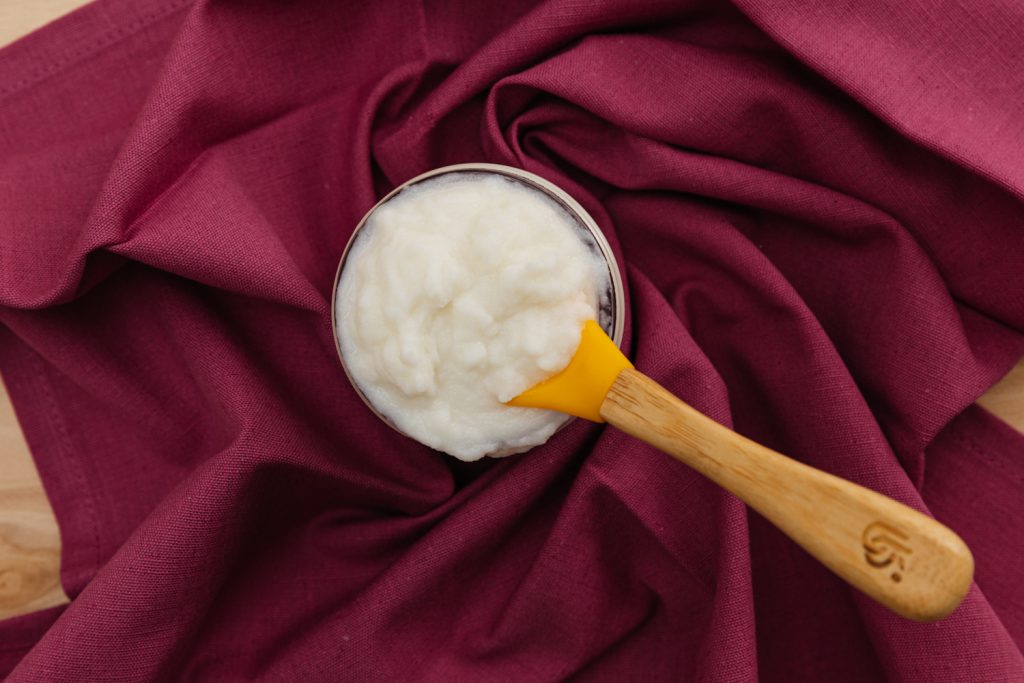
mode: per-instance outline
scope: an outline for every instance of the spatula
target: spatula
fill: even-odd
[[[595,321],[585,323],[579,347],[567,368],[510,401],[509,405],[551,409],[610,424],[683,462],[737,496],[843,579],[898,614],[917,621],[933,621],[945,617],[957,607],[971,586],[974,564],[969,548],[953,531],[929,517],[879,493],[801,463],[746,438],[703,415],[636,370]]]

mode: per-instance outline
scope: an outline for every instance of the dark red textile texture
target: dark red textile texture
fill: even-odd
[[[1024,438],[970,404],[1024,354],[1024,9],[1012,2],[589,1],[415,2],[101,0],[0,51],[0,365],[61,526],[67,607],[0,623],[0,672],[14,681],[829,681],[1023,681]],[[925,626],[896,617],[839,581],[763,520],[695,473],[615,430],[578,421],[529,454],[466,466],[395,434],[365,409],[338,366],[329,325],[329,299],[336,263],[356,221],[388,188],[430,168],[470,160],[524,167],[566,187],[594,214],[620,256],[630,295],[628,348],[638,367],[709,415],[784,453],[927,510],[964,535],[977,556],[977,585],[949,619]]]

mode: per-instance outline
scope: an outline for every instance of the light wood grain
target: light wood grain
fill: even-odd
[[[1006,377],[987,392],[977,401],[980,405],[1000,418],[1018,431],[1024,433],[1024,359],[1013,368]]]
[[[61,604],[68,602],[60,582],[60,564],[61,548],[58,526],[22,433],[19,427],[6,391],[0,382],[0,618],[5,618]]]
[[[89,0],[0,0],[0,46],[8,44],[41,26],[89,2]]]
[[[626,369],[621,372],[601,405],[601,416],[614,426],[654,446],[707,476],[753,508],[843,579],[902,616],[919,621],[933,621],[948,615],[961,601],[971,585],[974,563],[969,549],[954,532],[933,519],[876,492],[797,462],[738,434],[703,415],[636,370]]]

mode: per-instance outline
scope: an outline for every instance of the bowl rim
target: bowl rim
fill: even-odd
[[[365,213],[352,232],[341,255],[334,279],[330,302],[331,330],[338,359],[349,382],[365,405],[381,420],[402,435],[413,438],[396,426],[388,417],[381,413],[361,388],[349,370],[342,351],[337,318],[337,298],[342,273],[352,247],[371,215],[381,206],[407,188],[431,178],[452,173],[491,173],[507,177],[539,190],[558,203],[591,234],[607,266],[611,284],[612,307],[611,329],[605,329],[616,346],[621,346],[625,322],[625,295],[622,276],[617,260],[605,235],[591,215],[567,192],[553,183],[529,171],[506,165],[481,162],[473,162],[443,166],[418,175],[398,185],[380,199]],[[575,418],[569,418],[560,426],[560,430]]]

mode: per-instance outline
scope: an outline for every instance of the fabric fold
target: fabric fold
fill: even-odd
[[[1019,680],[1024,619],[1017,567],[1021,436],[970,404],[1024,355],[1024,230],[1015,123],[1024,119],[1014,55],[1024,36],[1024,13],[994,1],[936,11],[877,0],[817,9],[803,3],[516,0],[503,3],[208,0],[170,3],[99,0],[0,52],[0,367],[61,528],[67,607],[0,623],[0,670],[11,681],[481,681]],[[576,421],[529,454],[477,463],[459,463],[395,433],[368,410],[346,380],[336,356],[328,306],[338,260],[360,216],[396,184],[439,165],[476,161],[520,166],[564,187],[596,218],[621,265],[628,295],[625,348],[638,367],[714,419],[779,451],[923,509],[962,534],[976,554],[978,584],[948,620],[923,626],[896,617],[840,581],[755,513],[696,473],[609,427]]]

